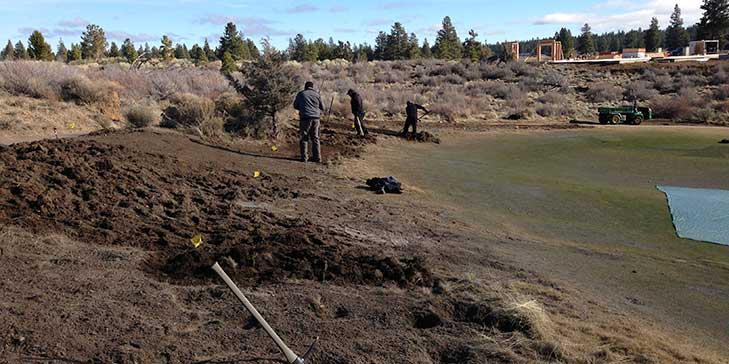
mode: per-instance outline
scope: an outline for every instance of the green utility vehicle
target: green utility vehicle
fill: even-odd
[[[634,125],[639,125],[645,120],[651,120],[653,117],[653,113],[651,109],[647,107],[639,107],[635,106],[613,107],[604,107],[598,108],[599,118],[599,122],[602,124],[615,124],[628,123]]]

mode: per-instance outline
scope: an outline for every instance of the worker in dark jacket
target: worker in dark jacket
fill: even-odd
[[[312,144],[312,161],[317,163],[321,162],[320,143],[320,121],[321,113],[324,109],[319,92],[315,91],[313,82],[309,81],[305,83],[305,89],[297,94],[294,104],[294,108],[299,111],[300,125],[300,143],[301,161],[305,162],[309,161],[308,148],[308,143]]]
[[[417,134],[418,110],[419,108],[429,114],[429,111],[421,105],[408,101],[406,108],[406,116],[407,116],[404,128],[402,134],[403,137],[407,137],[408,130],[412,125],[413,134]]]
[[[354,116],[354,125],[358,136],[364,136],[368,135],[368,131],[364,125],[364,121],[365,113],[364,106],[362,98],[359,93],[351,89],[346,93],[351,99],[351,109]]]

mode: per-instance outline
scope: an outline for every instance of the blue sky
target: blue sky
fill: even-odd
[[[236,0],[225,1],[179,0],[158,1],[148,0],[131,0],[73,1],[51,0],[21,1],[0,0],[0,40],[26,41],[33,29],[40,29],[53,46],[62,37],[67,45],[77,41],[86,24],[93,23],[103,26],[109,39],[119,42],[128,37],[138,43],[158,44],[162,34],[167,34],[176,42],[183,42],[191,45],[207,38],[215,45],[226,22],[235,21],[246,36],[257,40],[268,36],[276,47],[285,47],[296,33],[302,33],[307,38],[330,37],[356,43],[367,42],[372,44],[378,30],[388,31],[393,22],[400,21],[408,32],[415,32],[421,41],[427,37],[431,44],[444,16],[450,15],[462,39],[472,27],[479,33],[479,38],[490,42],[550,36],[563,25],[576,33],[584,22],[589,22],[596,32],[644,27],[649,24],[651,17],[656,16],[664,28],[676,2],[681,7],[687,24],[692,24],[699,20],[701,0],[564,0],[551,2],[534,0],[510,1],[487,0],[349,1],[292,1],[270,0],[266,1]]]

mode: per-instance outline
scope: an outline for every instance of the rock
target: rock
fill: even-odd
[[[724,139],[719,142],[721,144],[729,144],[729,139]]]

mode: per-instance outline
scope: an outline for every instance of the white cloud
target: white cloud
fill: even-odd
[[[552,13],[546,15],[541,18],[534,21],[534,24],[541,25],[554,24],[558,25],[565,24],[573,24],[582,23],[591,17],[589,14],[573,13]]]
[[[661,0],[648,0],[643,2],[634,0],[607,0],[594,6],[586,12],[558,12],[547,14],[533,21],[534,25],[554,25],[567,26],[581,25],[588,22],[595,32],[599,32],[647,28],[651,18],[656,17],[663,28],[669,24],[671,15],[676,4],[681,8],[684,21],[686,26],[696,23],[702,15],[701,8],[702,0],[675,0],[671,1]]]

